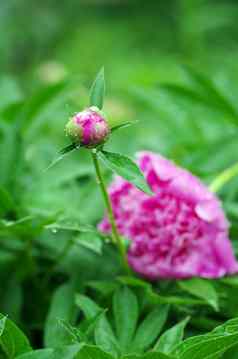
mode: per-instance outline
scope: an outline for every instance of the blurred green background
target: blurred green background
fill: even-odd
[[[82,76],[88,81],[104,63],[110,83],[116,87],[134,84],[149,84],[160,80],[174,79],[178,76],[175,66],[176,62],[192,62],[202,69],[207,66],[211,68],[223,66],[230,64],[236,65],[234,58],[237,52],[237,25],[238,9],[236,0],[171,0],[165,1],[121,0],[88,0],[63,0],[59,2],[54,0],[43,1],[29,0],[1,0],[1,21],[0,25],[1,35],[1,57],[0,62],[2,71],[14,74],[22,79],[27,75],[34,74],[36,80],[44,80],[47,70],[47,65],[58,66],[58,76],[64,72]],[[53,75],[48,80],[53,82]]]
[[[207,67],[211,68],[236,64],[235,58],[237,51],[237,25],[238,9],[236,0],[171,0],[165,1],[121,0],[63,0],[59,2],[54,0],[43,1],[39,2],[35,0],[1,0],[1,57],[0,62],[2,70],[16,75],[21,78],[34,74],[36,80],[43,80],[48,65],[57,64],[59,69],[68,73],[82,76],[87,80],[92,78],[100,66],[105,65],[110,83],[117,87],[134,84],[150,84],[159,80],[175,79],[178,75],[175,66],[176,62],[192,62],[202,69]],[[48,80],[53,82],[53,75]]]

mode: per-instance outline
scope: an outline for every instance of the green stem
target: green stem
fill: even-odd
[[[128,264],[126,250],[122,240],[118,232],[114,216],[110,198],[107,191],[102,174],[100,168],[96,149],[93,149],[91,152],[97,178],[98,185],[100,186],[101,191],[107,211],[108,217],[111,225],[112,233],[112,239],[113,241],[116,245],[121,256],[123,265],[127,273],[130,273],[130,269]]]
[[[216,192],[220,190],[224,185],[234,177],[238,175],[238,163],[237,163],[232,166],[223,171],[223,172],[216,177],[210,185],[209,187],[211,191]]]

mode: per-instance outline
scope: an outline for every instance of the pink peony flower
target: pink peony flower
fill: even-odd
[[[234,256],[228,233],[229,225],[217,197],[207,189],[205,185],[197,178],[187,171],[178,167],[170,161],[157,154],[149,152],[143,152],[138,155],[138,162],[155,196],[149,196],[121,178],[117,177],[110,187],[109,191],[118,228],[120,234],[130,239],[131,243],[128,253],[128,260],[131,267],[137,272],[150,280],[154,280],[160,277],[165,278],[187,278],[195,276],[207,278],[215,278],[234,273],[238,271],[238,264]],[[104,232],[110,232],[110,225],[106,217],[100,224],[99,229]]]
[[[65,129],[67,135],[71,138],[74,143],[79,144],[86,147],[92,148],[96,146],[105,142],[110,132],[109,126],[102,114],[97,107],[91,107],[78,113],[68,121]]]

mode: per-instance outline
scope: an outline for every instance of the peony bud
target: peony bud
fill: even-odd
[[[72,140],[76,144],[81,145],[85,147],[92,148],[104,143],[107,139],[109,135],[110,130],[109,126],[102,113],[97,107],[91,107],[78,113],[67,122],[65,129],[66,133]]]

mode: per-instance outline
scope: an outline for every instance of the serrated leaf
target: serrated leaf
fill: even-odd
[[[9,357],[10,359],[14,358],[18,355],[25,353],[32,350],[32,349],[28,340],[23,332],[9,319],[4,316],[5,315],[0,314],[0,346],[8,359]]]
[[[128,181],[144,192],[151,195],[153,193],[152,192],[147,183],[142,172],[140,170],[136,163],[134,162],[128,157],[124,155],[116,153],[114,153],[106,151],[101,151],[100,156],[108,167],[114,172]]]
[[[97,75],[95,80],[91,88],[90,93],[90,106],[95,106],[99,108],[100,110],[103,108],[103,104],[105,92],[105,83],[104,68],[102,68]]]
[[[137,298],[133,291],[127,287],[123,287],[116,290],[116,291],[113,297],[113,310],[115,321],[116,332],[122,351],[126,351],[132,340],[134,335],[137,323],[139,311]]]
[[[181,289],[199,298],[201,298],[217,311],[219,307],[218,302],[218,296],[216,291],[212,283],[208,280],[200,278],[192,278],[192,279],[180,281],[178,283]]]
[[[188,322],[190,318],[188,317],[179,323],[175,325],[171,328],[164,332],[159,339],[154,348],[155,351],[158,351],[163,353],[168,354],[173,350],[175,346],[181,343],[184,335],[184,329]]]
[[[138,328],[135,337],[131,346],[131,352],[140,352],[146,350],[150,345],[154,343],[161,331],[167,319],[169,309],[169,305],[160,305],[148,314]]]

